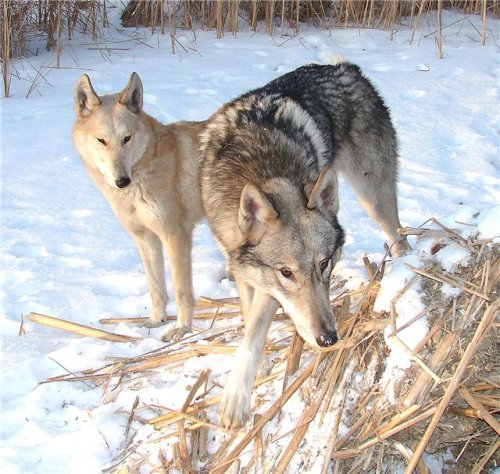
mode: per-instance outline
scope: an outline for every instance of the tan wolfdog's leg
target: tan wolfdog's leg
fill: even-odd
[[[164,260],[161,240],[151,231],[144,229],[140,235],[134,235],[134,237],[145,272],[146,276],[147,284],[152,300],[152,311],[148,322],[145,326],[152,327],[156,327],[166,323],[166,307],[168,298],[165,280],[164,264]]]
[[[190,233],[168,234],[165,244],[172,274],[172,278],[176,301],[177,311],[177,318],[175,328],[169,331],[163,336],[163,340],[169,341],[181,339],[184,335],[192,330],[192,322],[194,306],[194,301],[192,285],[192,272],[191,257],[192,237]]]

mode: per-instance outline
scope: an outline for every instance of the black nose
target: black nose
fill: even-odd
[[[119,188],[124,188],[128,186],[130,184],[131,180],[129,177],[121,177],[115,181],[116,186]]]
[[[338,337],[335,331],[333,333],[320,336],[316,339],[317,344],[321,347],[329,347],[333,345],[338,341]]]

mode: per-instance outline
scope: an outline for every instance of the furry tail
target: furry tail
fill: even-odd
[[[342,55],[341,54],[329,51],[325,51],[320,53],[320,58],[322,63],[324,64],[328,64],[333,66],[348,62],[346,58]]]

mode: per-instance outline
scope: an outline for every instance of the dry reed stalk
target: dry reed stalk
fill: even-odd
[[[173,353],[154,357],[150,358],[145,362],[141,364],[134,366],[125,367],[119,371],[122,373],[135,373],[156,368],[169,363],[180,362],[199,355],[198,351],[193,350],[177,353]]]
[[[237,309],[240,310],[239,298],[229,298],[213,299],[205,297],[201,297],[197,305],[196,304],[196,309],[203,309],[216,307]]]
[[[228,8],[229,26],[228,28],[230,33],[232,33],[235,37],[238,30],[238,19],[240,3],[240,0],[234,0],[228,3]]]
[[[258,14],[257,16],[258,10],[258,1],[260,0],[251,0],[250,15],[250,24],[252,31],[256,31],[257,30],[257,26]]]
[[[237,317],[241,315],[241,311],[234,311],[230,312],[212,312],[196,313],[193,315],[194,319],[198,319],[202,320],[213,319],[215,316],[218,319],[231,319]],[[149,321],[149,317],[125,317],[121,318],[104,318],[99,320],[99,324],[118,324],[122,323],[131,324],[143,324]],[[177,316],[167,316],[167,321],[177,321]]]
[[[438,318],[438,320],[434,322],[432,326],[426,336],[418,343],[414,349],[414,351],[417,355],[429,342],[429,341],[433,340],[438,337],[439,333],[443,331],[445,325],[449,319],[451,313],[450,308],[444,312],[442,316]]]
[[[10,93],[10,74],[9,70],[11,55],[11,0],[2,0],[2,9],[1,13],[2,19],[2,47],[1,51],[2,55],[2,73],[4,89],[4,97],[9,97]]]
[[[202,385],[207,382],[209,374],[210,374],[210,370],[204,370],[200,375],[190,391],[182,407],[181,412],[186,413],[186,411],[189,407],[197,392]]]
[[[474,392],[479,392],[483,391],[496,389],[500,389],[500,386],[497,384],[484,382],[475,385],[471,387],[468,389]]]
[[[136,410],[139,403],[139,398],[137,395],[132,406],[127,422],[124,438],[124,445],[126,445],[129,437],[129,434],[131,426],[135,413]]]
[[[168,14],[169,32],[171,48],[172,54],[175,54],[175,42],[176,26],[174,14],[172,12],[174,5],[173,1],[171,1],[167,0],[168,4]]]
[[[412,34],[410,40],[410,45],[413,44],[414,37],[418,27],[419,21],[423,13],[425,8],[428,1],[429,0],[421,0],[419,8],[415,22],[413,27]]]
[[[275,473],[283,473],[287,467],[298,448],[309,427],[310,423],[314,420],[321,405],[327,400],[331,400],[334,389],[340,376],[342,387],[337,389],[342,391],[347,389],[349,369],[344,367],[344,362],[347,358],[346,349],[349,344],[349,339],[353,338],[354,323],[365,309],[364,303],[371,288],[383,267],[384,257],[383,261],[378,268],[374,269],[367,262],[371,272],[370,282],[361,298],[358,313],[347,326],[346,332],[342,335],[345,344],[339,347],[333,362],[329,367],[324,377],[323,383],[318,382],[316,385],[322,388],[315,394],[314,400],[310,407],[303,413],[295,429],[295,432],[286,450],[282,455],[274,469]],[[331,442],[329,452],[333,452],[336,434]],[[357,363],[355,358],[350,358],[349,366]],[[343,308],[346,313],[348,309],[344,303]],[[360,342],[355,338],[353,346]],[[340,423],[340,419],[338,415],[336,426]]]
[[[182,471],[185,472],[185,471],[190,472],[191,470],[191,459],[189,455],[189,452],[187,443],[186,432],[184,424],[184,420],[180,420],[178,423],[178,429],[177,434],[178,432],[179,446],[179,453],[181,461],[182,467]]]
[[[335,439],[329,452],[329,455],[323,469],[324,474],[328,467],[328,463],[331,458],[334,451],[342,448],[345,443],[359,430],[359,428],[368,422],[374,411],[370,410],[363,413],[349,429],[340,439]]]
[[[443,38],[442,29],[443,31],[442,22],[442,15],[443,9],[442,4],[442,0],[437,0],[437,16],[438,24],[437,37],[438,55],[439,59],[444,59],[443,42]]]
[[[479,411],[474,409],[469,408],[467,409],[455,407],[449,407],[448,410],[451,413],[471,418],[481,419],[481,415]]]
[[[34,322],[51,327],[76,334],[83,336],[97,338],[115,342],[133,342],[141,339],[133,336],[129,336],[112,333],[87,326],[82,325],[61,319],[33,312],[28,315],[28,319]]]
[[[207,459],[208,455],[207,444],[208,430],[208,426],[202,426],[192,432],[191,437],[191,454],[193,461],[197,459],[201,463],[205,463]],[[199,412],[199,419],[205,422],[208,422],[208,417],[205,412]]]
[[[500,437],[500,424],[489,411],[485,408],[483,404],[464,387],[458,389],[460,394],[469,405],[479,413],[481,419],[483,419],[490,427],[496,431],[496,432]]]
[[[260,431],[265,424],[272,419],[281,408],[289,399],[303,384],[309,377],[312,373],[316,362],[312,361],[292,383],[287,388],[283,394],[277,399],[266,413],[262,415],[262,417],[249,433],[246,434],[224,459],[223,458],[211,472],[214,474],[222,474],[230,464],[240,455],[243,450],[254,438]]]
[[[432,273],[419,269],[407,263],[406,262],[405,266],[414,272],[421,275],[439,282],[449,284],[461,290],[484,299],[486,302],[490,302],[491,300],[489,296],[485,294],[479,292],[471,287],[476,285],[470,282],[462,280],[456,277],[450,275],[446,275],[436,270]]]
[[[56,9],[56,51],[55,49],[56,55],[56,68],[59,69],[60,67],[60,58],[62,46],[61,44],[62,26],[62,2],[57,2]]]
[[[436,375],[433,370],[432,370],[402,341],[397,336],[393,336],[392,340],[407,354],[409,358],[416,362],[425,373],[434,380],[435,383],[441,384],[442,382],[441,378]]]
[[[256,465],[254,472],[263,472],[263,460],[265,448],[262,432],[261,430],[255,437],[254,442],[254,447],[252,459],[250,461],[245,467],[241,474],[252,472],[253,467]],[[253,424],[254,426],[258,423],[262,416],[263,415],[257,414],[254,417]]]
[[[405,474],[411,474],[415,468],[425,449],[432,435],[458,386],[467,367],[483,339],[491,327],[500,307],[500,301],[499,299],[486,310],[479,323],[472,339],[468,345],[458,366],[442,398],[432,419],[414,453],[410,462],[406,468]]]
[[[287,379],[290,376],[296,373],[300,365],[300,360],[302,353],[304,345],[304,341],[300,335],[294,330],[287,359],[287,365],[285,374],[284,385],[283,389],[286,387]]]
[[[491,445],[487,450],[482,457],[478,459],[472,469],[471,474],[480,474],[484,469],[489,460],[493,457],[500,447],[500,439],[497,439],[496,442]]]
[[[421,238],[446,239],[450,235],[445,231],[441,229],[416,228],[405,227],[398,229],[398,234],[403,237],[408,236],[413,236]]]
[[[224,12],[223,1],[225,0],[215,0],[215,11],[216,31],[216,35],[217,39],[218,39],[222,38],[224,30]]]
[[[338,368],[344,352],[340,352],[333,363],[324,374],[323,381],[318,381],[317,385],[322,388],[316,392],[312,402],[309,407],[305,409],[296,426],[294,434],[290,442],[274,468],[275,474],[283,474],[287,468],[292,458],[295,454],[311,423],[315,418],[322,403],[324,402],[325,396],[328,393],[331,386],[336,384],[339,374]],[[344,378],[345,382],[344,387],[340,387],[339,392],[345,390],[347,383],[347,378]]]
[[[153,424],[156,430],[171,424],[177,422],[179,419],[171,409],[171,412],[153,418],[148,420],[148,424]],[[222,396],[218,395],[209,399],[205,399],[192,405],[186,410],[186,414],[191,414],[207,408],[220,402]],[[276,372],[255,381],[254,388],[264,384],[279,377],[284,371],[282,370]]]
[[[380,435],[378,435],[355,448],[344,450],[336,451],[332,453],[332,459],[345,459],[354,457],[360,455],[365,450],[381,442],[394,436],[402,431],[404,431],[413,426],[423,421],[433,415],[437,411],[437,407],[432,407],[416,416],[387,431]]]
[[[185,413],[172,409],[164,407],[158,407],[169,411],[167,412],[171,419],[168,423],[161,426],[160,428],[177,423],[182,420],[190,421],[192,424],[185,427],[186,432],[191,432],[201,428],[209,428],[216,431],[226,432],[224,427],[209,422],[208,419],[203,417],[205,411],[199,411],[198,417],[189,413]],[[177,436],[177,429],[156,439],[155,441],[158,442],[165,439]],[[155,424],[154,428],[159,429]]]
[[[277,0],[267,0],[266,4],[265,5],[265,16],[266,32],[270,35],[272,36],[273,34],[274,25],[273,20],[274,20],[275,2]]]
[[[423,317],[429,315],[427,314],[438,309],[441,307],[441,304],[436,304],[425,308],[419,313],[404,324],[398,327],[395,331],[388,334],[388,337],[392,337],[410,326]],[[415,354],[419,352],[414,350]],[[416,345],[420,345],[421,341]]]
[[[427,372],[422,372],[417,379],[412,385],[410,389],[403,399],[401,405],[408,408],[426,397],[432,383],[432,379]],[[432,355],[428,365],[433,371],[443,366],[448,357],[453,350],[459,338],[457,334],[453,333],[448,333]]]
[[[490,395],[485,395],[475,394],[474,397],[476,400],[482,404],[487,407],[491,407],[493,409],[497,411],[500,410],[500,396],[498,395],[493,396],[495,395],[488,396]],[[467,388],[472,391],[474,391],[470,388]]]
[[[440,227],[448,236],[448,237],[456,242],[460,245],[467,246],[468,242],[468,241],[461,236],[458,232],[452,229],[451,229],[443,224],[437,219],[433,217],[429,219],[429,221]]]
[[[487,14],[486,16],[487,10],[487,0],[482,0],[481,17],[482,21],[481,40],[482,45],[485,46],[486,42],[486,34]]]
[[[388,422],[378,429],[375,430],[378,435],[382,435],[386,433],[394,428],[400,424],[408,418],[412,416],[421,409],[421,405],[413,405],[408,408],[402,412],[395,415]]]

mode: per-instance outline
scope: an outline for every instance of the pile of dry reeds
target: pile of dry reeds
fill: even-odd
[[[398,465],[406,465],[406,474],[429,472],[422,454],[452,452],[454,460],[450,473],[478,473],[492,463],[500,444],[500,425],[495,416],[500,409],[500,377],[498,337],[500,301],[500,247],[492,242],[463,237],[434,220],[434,228],[403,229],[406,235],[435,240],[431,248],[432,255],[449,245],[458,245],[470,251],[470,263],[451,273],[444,271],[434,258],[430,257],[422,268],[409,267],[415,275],[395,297],[394,304],[419,279],[426,308],[417,318],[427,317],[429,332],[412,351],[398,337],[399,332],[414,321],[396,329],[394,309],[390,314],[377,314],[372,308],[383,277],[387,255],[379,265],[364,261],[371,281],[356,291],[343,292],[332,301],[339,323],[340,343],[322,352],[303,351],[303,344],[289,323],[289,336],[268,342],[264,353],[287,362],[273,366],[267,374],[256,381],[256,386],[280,382],[283,390],[268,409],[255,416],[253,426],[244,434],[228,435],[213,455],[208,454],[206,441],[222,428],[208,421],[207,409],[219,402],[221,397],[210,395],[215,385],[209,383],[210,373],[203,369],[182,405],[174,409],[140,404],[138,398],[130,410],[123,449],[106,472],[135,473],[145,460],[137,444],[130,435],[131,423],[154,425],[158,434],[149,440],[155,445],[176,438],[173,457],[159,456],[158,473],[174,467],[183,472],[265,472],[284,473],[294,457],[301,457],[302,472],[309,472],[313,464],[322,463],[324,472],[350,473],[365,472],[368,468],[377,472],[393,472]],[[83,381],[101,386],[106,393],[109,387],[126,386],[128,380],[140,375],[151,377],[157,369],[164,371],[176,367],[191,358],[212,354],[231,354],[235,349],[225,344],[221,335],[244,329],[239,325],[206,330],[187,341],[129,359],[120,359],[99,368],[53,377],[44,383]],[[381,379],[388,352],[387,337],[404,350],[414,362],[393,388],[395,402],[389,402]],[[262,435],[270,421],[277,417],[290,398],[300,392],[305,403],[296,426],[286,437],[273,438],[272,432]],[[204,300],[198,306],[206,311],[196,318],[233,318],[239,314],[237,300]],[[253,451],[250,462],[240,471],[240,456]],[[444,284],[455,287],[454,297],[441,291]],[[153,408],[159,415],[146,420],[143,412]],[[317,435],[327,419],[328,437]],[[279,456],[269,447],[280,442]],[[109,338],[102,334],[87,334],[76,328],[81,334]],[[287,322],[286,315],[278,314],[276,319]],[[117,323],[115,319],[101,323]]]
[[[2,33],[1,57],[4,89],[4,95],[9,97],[10,77],[10,60],[31,55],[36,55],[39,46],[56,51],[56,66],[59,67],[61,47],[61,37],[66,37],[70,39],[76,31],[91,35],[94,42],[101,36],[102,28],[108,26],[106,0],[71,1],[67,0],[0,0],[0,10]]]

